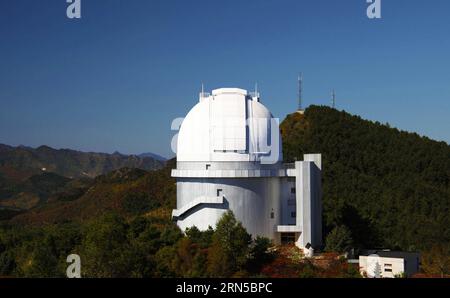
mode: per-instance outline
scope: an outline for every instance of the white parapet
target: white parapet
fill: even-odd
[[[314,162],[316,166],[317,166],[319,170],[322,170],[322,159],[321,154],[304,154],[304,161],[310,161]]]

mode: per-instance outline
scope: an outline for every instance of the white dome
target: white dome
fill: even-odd
[[[177,161],[186,162],[231,161],[259,161],[263,158],[274,158],[278,161],[282,161],[281,144],[278,123],[275,123],[269,110],[259,102],[258,94],[249,95],[246,90],[235,88],[220,88],[212,91],[212,95],[201,93],[199,102],[190,111],[182,123],[178,136],[177,145]]]

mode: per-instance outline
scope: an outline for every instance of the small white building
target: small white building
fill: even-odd
[[[419,253],[405,252],[396,251],[382,250],[380,251],[373,251],[368,254],[359,256],[359,265],[361,274],[365,275],[370,278],[391,278],[403,276],[409,277],[418,272],[419,270]]]
[[[223,88],[214,90],[211,94],[202,92],[197,103],[190,111],[182,122],[177,138],[177,166],[171,171],[177,182],[177,209],[173,210],[172,216],[182,230],[195,226],[201,230],[206,230],[209,226],[214,227],[222,214],[231,209],[236,217],[253,237],[264,236],[273,239],[275,243],[293,243],[311,254],[311,248],[319,248],[322,243],[322,228],[321,177],[322,163],[320,154],[305,154],[302,161],[297,161],[292,164],[284,164],[278,122],[261,102],[258,92],[249,93],[245,90],[237,88]]]

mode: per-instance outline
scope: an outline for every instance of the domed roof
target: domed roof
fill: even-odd
[[[212,91],[212,94],[201,93],[199,102],[192,108],[183,121],[178,135],[177,146],[177,161],[197,162],[220,161],[261,161],[265,159],[282,161],[281,144],[278,124],[273,118],[269,110],[259,102],[258,94],[248,94],[246,90],[235,88],[220,88]]]

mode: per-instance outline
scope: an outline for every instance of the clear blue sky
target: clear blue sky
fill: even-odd
[[[382,0],[382,20],[369,20],[366,16],[366,0],[360,0],[238,0],[123,1],[115,0],[82,0],[82,20],[70,20],[65,16],[66,0],[1,0],[0,5],[0,143],[35,146],[44,144],[59,148],[70,148],[87,151],[138,153],[151,151],[170,157],[171,122],[173,118],[184,116],[197,101],[201,80],[208,89],[233,86],[250,89],[258,82],[264,104],[281,120],[296,108],[296,80],[298,71],[304,72],[304,99],[306,104],[329,104],[331,88],[336,88],[338,108],[371,120],[387,122],[396,127],[450,143],[450,2],[446,0],[421,1],[415,0]]]

